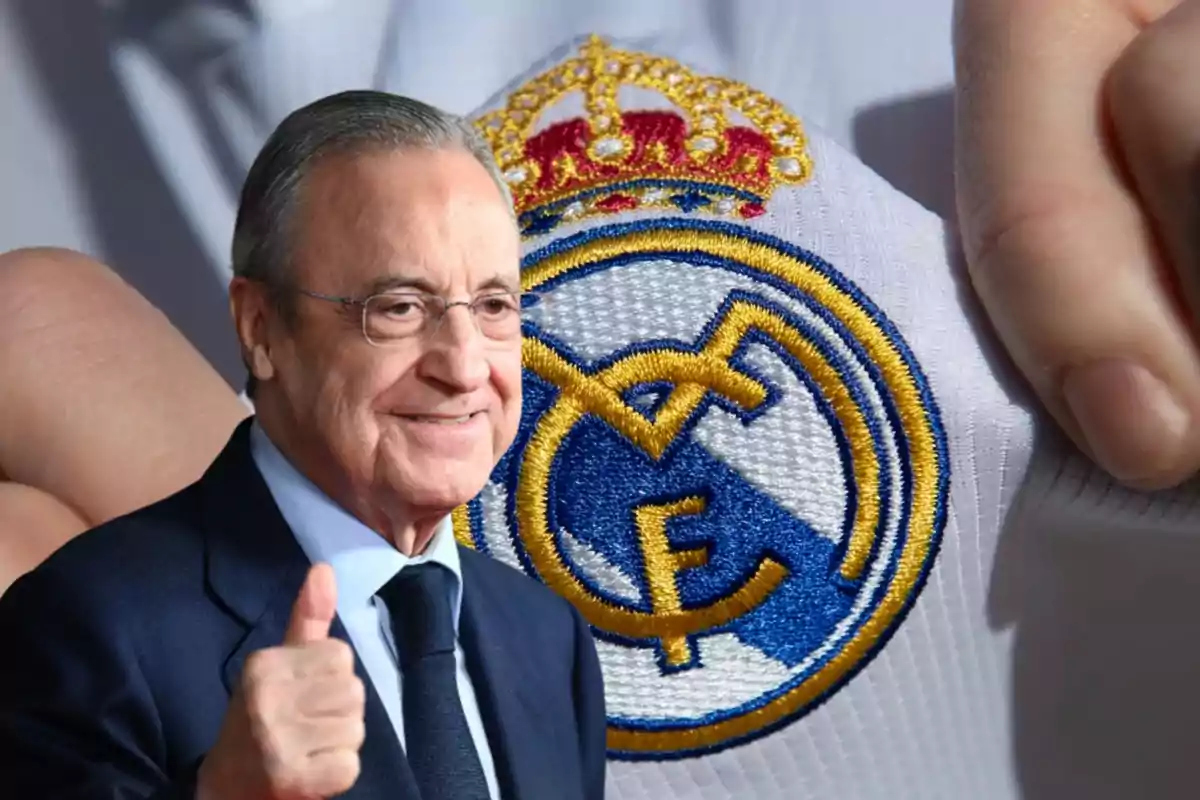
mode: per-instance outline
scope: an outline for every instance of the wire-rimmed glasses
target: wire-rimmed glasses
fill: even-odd
[[[470,300],[448,301],[439,295],[413,290],[392,290],[360,298],[329,295],[298,288],[297,293],[313,298],[361,309],[362,334],[370,344],[380,346],[436,332],[449,309],[459,305],[467,308],[479,332],[486,338],[496,341],[507,341],[521,338],[522,318],[528,318],[542,306],[543,298],[535,293],[495,290],[482,293]]]

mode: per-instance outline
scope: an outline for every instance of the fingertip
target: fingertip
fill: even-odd
[[[310,608],[314,618],[331,620],[335,613],[337,596],[335,572],[330,564],[322,562],[317,562],[311,567],[307,576],[305,586],[308,592],[309,600],[312,604]]]
[[[1085,449],[1098,465],[1123,484],[1140,489],[1168,489],[1188,478],[1196,468],[1196,448],[1188,445],[1195,437],[1195,416],[1167,383],[1142,364],[1124,359],[1102,359],[1068,369],[1062,383],[1062,395]]]
[[[1124,478],[1115,474],[1110,470],[1105,470],[1113,479],[1126,488],[1141,492],[1155,492],[1175,489],[1193,478],[1200,469],[1200,460],[1194,452],[1185,448],[1181,448],[1174,458],[1161,456],[1156,459],[1155,464],[1149,467],[1139,475]]]
[[[301,645],[327,638],[330,626],[336,614],[336,582],[333,569],[329,564],[316,563],[309,570],[296,598],[285,637],[285,645]]]

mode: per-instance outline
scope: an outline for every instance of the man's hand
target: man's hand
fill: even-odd
[[[959,219],[972,278],[996,329],[1016,363],[1051,412],[1080,447],[1117,478],[1147,488],[1175,484],[1200,469],[1200,354],[1195,325],[1200,309],[1200,0],[959,0],[955,30],[958,96],[957,163]]]
[[[342,794],[352,786],[359,775],[359,751],[365,735],[364,719],[365,705],[364,686],[354,672],[354,653],[344,641],[328,638],[336,607],[336,589],[333,571],[327,564],[313,566],[296,600],[283,645],[256,652],[247,659],[238,690],[234,694],[217,741],[203,762],[198,777],[198,800],[310,800]]]

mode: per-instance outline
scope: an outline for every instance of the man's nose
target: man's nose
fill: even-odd
[[[470,308],[465,304],[450,304],[427,335],[426,352],[421,362],[422,374],[459,391],[471,391],[485,384],[489,374],[489,366],[485,355],[482,337]]]

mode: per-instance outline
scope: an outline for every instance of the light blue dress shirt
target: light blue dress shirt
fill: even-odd
[[[402,675],[397,661],[387,608],[374,594],[392,577],[407,565],[428,562],[440,563],[456,576],[450,598],[456,633],[460,617],[462,582],[459,556],[449,517],[440,525],[424,553],[410,559],[327,496],[292,465],[255,422],[251,434],[252,456],[283,516],[310,562],[329,562],[335,573],[337,584],[337,612],[362,663],[389,716],[401,744],[405,744],[401,688]],[[457,688],[492,799],[499,800],[495,767],[472,684],[460,642],[456,644]]]

